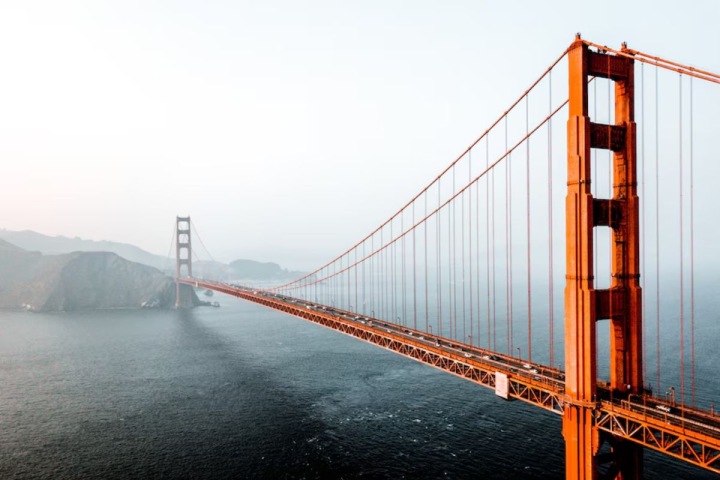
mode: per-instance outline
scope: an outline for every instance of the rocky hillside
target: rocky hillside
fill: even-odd
[[[133,245],[118,242],[86,240],[77,237],[73,238],[61,236],[51,236],[28,230],[20,231],[13,231],[0,229],[0,238],[27,251],[37,251],[45,255],[56,255],[81,251],[86,252],[113,252],[128,260],[157,268],[161,270],[169,268],[174,269],[174,263],[166,258],[152,254]]]
[[[164,308],[175,306],[175,282],[155,268],[128,261],[110,252],[77,252],[59,255],[43,255],[38,252],[28,252],[0,239],[0,308],[25,308],[37,311],[68,311],[94,309],[139,308],[145,306]],[[187,287],[190,295],[185,295],[195,306],[200,302],[191,287]]]
[[[152,254],[133,245],[118,242],[86,240],[77,237],[51,236],[28,230],[22,231],[13,231],[0,228],[0,239],[27,251],[38,252],[44,255],[54,255],[67,254],[75,252],[112,252],[127,260],[156,268],[171,276],[175,275],[175,262],[174,257],[168,258]],[[283,269],[277,264],[269,262],[265,263],[249,260],[237,260],[228,264],[215,261],[193,261],[193,274],[197,277],[223,281],[240,280],[254,281],[259,280],[263,281],[272,280],[284,281],[299,278],[303,273]],[[174,250],[170,253],[174,255]]]

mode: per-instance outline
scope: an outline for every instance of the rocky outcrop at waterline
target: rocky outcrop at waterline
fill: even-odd
[[[24,308],[35,311],[68,311],[151,307],[156,308],[169,308],[175,305],[175,281],[152,267],[129,261],[113,253],[107,252],[76,252],[59,255],[43,255],[38,252],[29,252],[0,239],[0,307],[5,309]],[[191,306],[203,304],[196,295],[191,286],[181,286],[188,290],[184,296]]]

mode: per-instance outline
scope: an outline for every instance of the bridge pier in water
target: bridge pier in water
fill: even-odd
[[[637,194],[636,157],[636,129],[634,119],[634,61],[630,58],[591,51],[579,36],[569,50],[568,188],[566,200],[566,243],[565,335],[566,403],[563,418],[563,431],[566,447],[566,478],[588,480],[600,477],[598,455],[603,440],[593,418],[598,408],[596,321],[610,320],[610,390],[621,395],[643,393],[641,290],[639,284],[639,202]],[[643,466],[642,446],[614,437],[610,445],[610,462],[603,477],[619,479],[637,479],[642,478]],[[606,78],[615,83],[615,125],[594,124],[590,119],[588,105],[588,82],[591,77]],[[611,284],[609,289],[595,289],[593,243],[594,227],[605,226],[612,229],[611,268]],[[612,172],[613,197],[608,199],[594,198],[591,192],[591,148],[613,151]]]
[[[176,299],[175,308],[185,308],[191,306],[191,300],[188,295],[190,288],[181,288],[181,284],[178,280],[184,276],[189,278],[192,277],[192,256],[190,216],[184,217],[177,216],[176,219]]]

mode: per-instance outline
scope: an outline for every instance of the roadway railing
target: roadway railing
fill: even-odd
[[[496,394],[506,399],[518,399],[561,415],[568,400],[565,394],[565,376],[561,370],[484,349],[375,318],[305,300],[224,283],[182,277],[180,283],[224,293],[307,320],[392,351],[494,390]],[[598,385],[598,398],[595,404],[595,425],[599,430],[626,439],[703,468],[720,473],[720,417],[710,412],[680,407],[648,395],[636,395],[612,391],[601,381]]]
[[[188,278],[182,278],[180,283],[221,292],[313,322],[392,351],[494,390],[498,395],[506,399],[518,399],[558,414],[563,414],[564,374],[560,370],[483,349],[443,337],[412,329],[378,319],[304,300],[228,284]]]
[[[671,407],[667,403],[654,401],[650,404],[640,402],[648,400],[643,396],[635,396],[634,401],[626,400],[602,401],[596,414],[595,423],[598,429],[709,470],[720,473],[720,428],[717,417],[713,422],[680,415],[681,411],[675,407]]]

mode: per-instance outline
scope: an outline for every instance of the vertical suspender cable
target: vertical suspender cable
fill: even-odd
[[[370,240],[370,255],[368,259],[369,267],[369,311],[374,315],[375,303],[375,260],[374,251],[375,253],[374,244],[374,233]]]
[[[661,390],[660,355],[660,257],[659,212],[659,170],[660,166],[659,161],[659,96],[658,91],[659,87],[658,76],[658,69],[656,66],[655,75],[655,154],[656,158],[655,179],[655,236],[656,256],[655,260],[656,264],[656,326],[656,360],[657,394],[659,395]]]
[[[395,219],[391,223],[391,241],[393,242],[391,246],[390,266],[391,270],[391,282],[390,286],[391,292],[391,302],[393,321],[401,324],[405,327],[405,318],[402,314],[402,304],[397,302],[402,293],[403,285],[403,279],[401,267],[402,260],[401,255],[403,250],[404,238],[402,235],[402,216],[405,211],[401,211],[399,220],[401,224],[400,229],[401,234],[396,237],[393,232],[397,229]]]
[[[390,247],[389,257],[390,277],[389,276],[390,283],[389,287],[390,293],[389,301],[392,314],[392,321],[395,322],[398,320],[397,309],[397,280],[396,273],[397,261],[396,259],[398,242],[395,242],[394,231],[394,225],[395,221],[393,220],[390,224],[390,240],[392,243]]]
[[[341,291],[339,283],[338,271],[342,270],[342,257],[341,257],[333,263],[333,273],[331,278],[332,292],[332,300],[331,305],[337,306],[338,302],[340,301],[340,297]]]
[[[456,271],[455,262],[455,216],[455,203],[454,199],[448,206],[448,290],[449,314],[451,325],[450,333],[454,339],[457,339],[457,314],[456,291],[456,280],[455,275]],[[453,165],[452,172],[452,186],[451,195],[454,195],[456,191],[455,178],[455,168]]]
[[[693,147],[694,143],[693,134],[693,79],[691,76],[689,80],[689,163],[690,187],[690,255],[690,322],[691,344],[691,398],[692,406],[695,406],[696,380],[695,373],[695,309],[694,286],[694,182]]]
[[[416,228],[413,228],[412,233],[412,252],[413,286],[413,320],[414,328],[417,329],[417,292],[416,269],[417,265],[416,256]],[[412,206],[412,225],[415,225],[415,207],[416,201],[413,201]]]
[[[371,317],[377,318],[381,303],[380,286],[381,277],[380,274],[380,265],[381,263],[379,259],[378,251],[374,246],[375,242],[373,237],[371,256],[371,269],[372,273],[371,280],[373,288],[373,291],[371,307]]]
[[[403,233],[401,251],[401,272],[402,298],[402,314],[403,322],[408,322],[407,317],[407,303],[406,280],[406,237],[404,227],[404,221],[405,209],[403,209],[401,216],[401,232]],[[413,328],[417,328],[415,322],[413,322]]]
[[[505,266],[506,270],[505,283],[506,317],[505,315],[506,325],[506,353],[512,356],[511,325],[510,327],[511,316],[510,311],[512,299],[510,286],[511,278],[511,265],[510,261],[511,249],[510,217],[509,208],[510,182],[510,172],[511,158],[509,154],[505,161],[505,187],[504,191],[505,209]],[[506,115],[504,120],[505,130],[505,152],[508,152],[508,119]]]
[[[549,239],[548,244],[549,260],[548,258],[549,270],[548,283],[549,309],[548,313],[549,337],[549,362],[551,367],[554,366],[554,302],[553,247],[553,191],[552,146],[552,117],[548,121],[548,220],[548,232]],[[552,113],[552,70],[549,74],[549,113]]]
[[[347,290],[349,286],[345,281],[345,277],[348,271],[350,263],[348,257],[347,267],[343,267],[344,262],[345,258],[345,253],[340,257],[339,268],[337,275],[337,287],[339,294],[339,300],[336,306],[343,309],[346,309],[346,296]]]
[[[438,210],[436,220],[437,226],[437,244],[436,248],[437,268],[437,283],[436,287],[437,291],[437,314],[438,312],[437,334],[441,336],[443,332],[442,329],[442,284],[441,280],[442,276],[441,269],[441,210]],[[438,181],[438,209],[442,206],[441,197],[440,178]]]
[[[394,236],[394,220],[390,220],[390,236],[386,250],[386,268],[385,272],[386,280],[386,319],[396,323],[398,321],[396,313],[395,296],[395,263],[394,259],[396,252],[396,243],[393,242]]]
[[[383,264],[383,256],[384,250],[382,249],[383,241],[383,231],[381,228],[378,235],[380,236],[379,243],[379,247],[374,250],[375,265],[376,273],[374,278],[376,290],[376,302],[373,317],[378,318],[383,317],[383,289],[384,285]]]
[[[379,301],[378,284],[379,281],[378,268],[377,250],[375,248],[375,241],[374,236],[371,239],[371,249],[369,261],[370,261],[370,270],[371,274],[370,278],[371,286],[370,316],[375,317],[377,309],[379,311],[378,305]]]
[[[468,260],[469,274],[468,283],[469,310],[470,336],[470,344],[473,344],[473,292],[473,267],[472,244],[472,187],[468,193]],[[470,151],[468,158],[468,181],[470,181],[472,177],[472,157]],[[475,191],[479,188],[479,184],[474,184]],[[463,262],[463,280],[464,278],[464,260]],[[465,292],[465,288],[463,285],[463,292]]]
[[[389,284],[387,288],[389,292],[387,311],[390,319],[394,324],[397,320],[395,298],[395,286],[396,282],[395,273],[395,264],[396,242],[393,242],[394,238],[394,219],[390,223],[390,237],[389,242],[392,242],[388,249],[386,257],[386,263],[390,273],[387,275],[387,267],[386,270],[386,276],[389,280]]]
[[[644,63],[640,62],[641,86],[640,92],[641,98],[641,133],[640,180],[641,198],[645,198],[646,194],[645,183],[645,139],[646,135],[645,128],[645,94],[644,71]],[[642,292],[646,292],[646,278],[647,274],[646,265],[646,210],[645,206],[641,204],[641,274],[640,279]],[[642,313],[641,318],[643,343],[642,341],[643,371],[643,381],[647,382],[647,350],[646,345],[647,341],[646,310],[646,294],[642,294]]]
[[[379,288],[379,300],[378,311],[381,313],[376,317],[388,320],[387,309],[386,310],[387,302],[387,270],[386,266],[387,254],[387,249],[384,248],[385,245],[383,232],[385,228],[381,228],[380,233],[380,242],[378,258],[379,262],[378,270],[379,274],[378,282]]]
[[[325,286],[319,283],[318,284],[321,291],[321,296],[325,296],[326,300],[320,303],[333,305],[335,297],[335,280],[334,273],[336,269],[336,265],[337,261],[333,261],[332,264],[327,267]]]
[[[380,317],[380,313],[382,304],[381,285],[382,280],[381,269],[382,264],[379,252],[379,248],[376,249],[373,243],[371,258],[373,269],[373,273],[372,280],[374,288],[372,307],[371,313],[372,317],[376,318]],[[378,235],[382,236],[382,231],[380,231]],[[380,245],[382,245],[382,239],[380,239]]]
[[[388,298],[389,276],[388,261],[389,253],[389,248],[384,248],[387,245],[384,239],[387,235],[383,236],[383,229],[381,229],[381,243],[379,248],[380,250],[380,276],[381,294],[380,311],[383,313],[377,318],[383,318],[386,320],[396,320],[391,318],[388,306],[389,305]]]
[[[388,318],[385,314],[385,305],[386,299],[385,290],[387,282],[386,281],[385,260],[387,251],[383,248],[385,244],[383,232],[385,228],[380,228],[380,244],[377,255],[378,259],[378,306],[376,318]]]
[[[480,181],[476,185],[476,192],[475,211],[476,219],[475,228],[476,236],[475,234],[476,250],[476,271],[477,279],[476,283],[477,315],[477,343],[480,347],[481,316],[480,287],[480,217],[479,219],[480,211]]]
[[[363,315],[367,316],[367,306],[369,303],[371,297],[370,284],[369,272],[370,264],[370,259],[367,258],[367,248],[366,246],[367,240],[364,240],[362,244],[362,257],[361,261],[362,267],[362,298],[361,296],[362,311]]]
[[[388,260],[390,272],[389,279],[390,283],[388,287],[389,293],[389,298],[388,315],[391,315],[391,319],[393,322],[397,322],[396,293],[396,274],[395,270],[396,264],[395,258],[397,251],[397,242],[394,242],[394,220],[390,222],[390,242],[392,242],[388,254]]]
[[[526,113],[526,136],[529,136],[526,140],[526,198],[527,222],[526,226],[527,234],[527,307],[528,337],[528,361],[532,362],[532,301],[531,264],[531,237],[530,204],[530,149],[529,126],[529,92],[525,99]]]
[[[508,351],[511,355],[513,351],[513,319],[513,313],[514,309],[513,298],[513,250],[512,246],[513,242],[512,207],[512,163],[511,155],[508,155],[507,162],[507,195],[506,199],[507,203],[506,207],[507,213],[508,236],[506,239],[507,244],[508,262],[507,280],[508,288],[508,323],[509,327],[508,332],[509,343],[508,346]],[[506,152],[508,149],[506,134]]]
[[[425,331],[429,331],[429,292],[428,283],[429,279],[428,270],[428,225],[429,221],[427,218],[429,190],[424,195],[424,218],[423,222],[424,228],[424,246],[425,260],[424,264],[425,270]]]
[[[385,245],[383,232],[384,228],[380,230],[381,240],[379,250],[379,277],[380,295],[379,310],[381,313],[377,318],[383,318],[386,320],[390,320],[387,307],[388,301],[387,291],[388,285],[388,270],[387,266],[388,250]]]
[[[352,301],[352,296],[351,273],[353,268],[351,264],[352,260],[351,259],[351,252],[348,252],[347,257],[348,268],[346,274],[346,278],[345,280],[347,284],[347,295],[346,306],[342,307],[346,310],[350,310],[349,306]]]
[[[393,300],[393,314],[396,318],[401,316],[401,322],[405,327],[406,321],[402,311],[402,304],[398,306],[398,298],[401,293],[404,286],[404,278],[402,274],[402,270],[400,270],[400,281],[398,284],[398,270],[402,264],[402,258],[400,262],[398,260],[399,255],[403,253],[404,249],[404,234],[402,237],[402,242],[393,242],[392,270],[393,274],[392,286],[393,292],[392,296]],[[401,215],[401,233],[402,235],[402,213]]]
[[[370,259],[365,260],[362,260],[363,271],[362,272],[362,312],[365,317],[367,314],[367,307],[369,300],[371,296],[370,284],[370,280],[367,272],[368,272],[370,265]],[[362,256],[363,259],[367,258],[366,250],[366,246],[367,240],[364,240],[362,246],[363,251]]]
[[[355,311],[365,314],[366,291],[366,277],[365,273],[366,261],[362,261],[361,283],[359,284],[361,287],[361,297],[359,298],[356,297],[355,306],[356,307]],[[363,240],[362,245],[362,256],[361,258],[365,259],[365,240]],[[358,283],[356,280],[356,293],[358,289]],[[362,309],[359,303],[362,298]],[[356,253],[356,263],[357,261],[357,251]],[[358,245],[358,249],[360,248]],[[357,270],[356,273],[357,276]]]
[[[339,307],[347,311],[347,305],[350,301],[350,285],[349,281],[350,265],[350,255],[348,252],[347,257],[347,265],[344,269],[342,259],[346,258],[344,253],[341,258],[340,267],[340,274],[338,278],[338,283],[339,289],[341,293],[341,303]]]
[[[492,255],[492,292],[488,291],[488,298],[492,300],[492,333],[491,335],[490,320],[490,316],[488,316],[488,343],[493,351],[497,351],[496,346],[496,333],[497,329],[496,320],[496,260],[495,211],[495,169],[493,168],[491,172],[492,188],[492,193],[489,195],[491,204],[492,221],[489,230],[492,240],[491,257]],[[487,160],[489,166],[489,152],[488,154]],[[490,345],[490,339],[492,336],[492,342]],[[489,148],[486,143],[486,149],[490,149]]]
[[[684,347],[684,253],[683,210],[683,164],[682,111],[682,73],[678,77],[679,98],[678,121],[678,135],[679,143],[678,147],[679,193],[679,228],[680,260],[680,334],[679,338],[680,346],[680,402],[684,404],[685,388],[685,370]]]
[[[462,293],[461,297],[462,303],[463,335],[462,341],[466,342],[466,300],[465,263],[465,218],[464,214],[465,210],[465,194],[464,190],[460,198],[461,204],[461,217],[460,221],[461,227],[461,263],[462,267],[461,271],[462,275],[462,285],[461,283]],[[468,154],[468,165],[470,163],[469,152]],[[470,189],[467,194],[470,195],[471,191]]]
[[[452,267],[453,312],[453,319],[455,327],[454,332],[454,338],[458,340],[458,313],[457,278],[457,260],[458,256],[457,251],[457,209],[458,199],[455,199],[449,206],[452,210],[452,256],[450,260]],[[456,178],[455,167],[453,167],[453,189],[452,193],[455,194],[456,190],[455,181]]]

